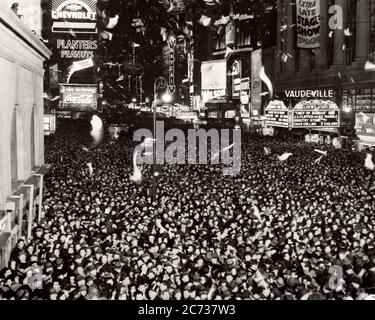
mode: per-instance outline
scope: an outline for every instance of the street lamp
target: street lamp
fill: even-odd
[[[172,99],[172,97],[169,93],[165,93],[164,95],[163,93],[162,100],[164,103],[171,103]]]
[[[153,145],[153,178],[152,197],[155,198],[156,194],[156,179],[159,174],[158,170],[156,170],[156,113],[158,97],[157,92],[158,89],[163,89],[167,88],[167,80],[163,77],[158,77],[154,82],[154,91],[153,112],[153,140],[154,138]],[[163,100],[171,101],[172,99],[171,95],[169,93],[165,93],[162,97],[162,99],[165,103],[169,103],[165,101]]]

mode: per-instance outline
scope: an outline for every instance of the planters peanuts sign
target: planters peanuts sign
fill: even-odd
[[[52,0],[52,7],[51,12],[53,23],[52,32],[57,33],[96,33],[96,0]]]

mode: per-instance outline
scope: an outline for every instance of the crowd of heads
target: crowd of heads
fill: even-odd
[[[329,152],[318,162],[314,162],[320,155],[314,151],[316,145],[264,137],[243,135],[241,174],[234,176],[222,175],[223,164],[211,165],[165,165],[157,182],[157,194],[151,198],[152,174],[150,166],[142,166],[143,182],[138,184],[131,181],[133,150],[136,145],[130,136],[121,136],[115,140],[105,136],[102,143],[86,151],[82,146],[88,146],[90,141],[89,128],[73,122],[59,126],[57,133],[46,144],[46,161],[53,165],[45,180],[43,207],[44,217],[40,224],[34,226],[31,240],[20,240],[13,252],[8,267],[0,272],[1,298],[6,299],[50,299],[54,300],[77,299],[163,300],[178,299],[211,300],[242,299],[371,299],[375,293],[375,198],[374,173],[363,168],[364,154],[324,147]],[[286,152],[294,154],[287,161],[279,161],[276,156]],[[88,172],[87,163],[92,163],[93,173]],[[265,155],[264,146],[271,150],[271,155]]]

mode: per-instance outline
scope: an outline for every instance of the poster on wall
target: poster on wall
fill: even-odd
[[[261,114],[262,100],[261,94],[262,92],[262,81],[259,75],[262,65],[262,53],[261,48],[252,52],[251,59],[251,108],[253,115],[257,115]]]
[[[296,16],[297,28],[297,47],[307,49],[320,47],[320,0],[296,0],[296,10],[297,18]]]
[[[83,33],[96,33],[97,31],[96,24],[97,14],[96,10],[97,0],[52,0],[51,7],[51,14],[53,23],[52,28],[52,33],[68,33],[72,34]]]
[[[359,112],[361,113],[356,113],[356,119],[355,124],[356,134],[359,136],[375,136],[375,113],[369,113]]]

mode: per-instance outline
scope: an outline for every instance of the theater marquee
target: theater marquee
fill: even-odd
[[[293,128],[338,128],[340,125],[339,121],[340,119],[340,114],[338,106],[334,102],[330,101],[318,100],[310,100],[308,101],[302,101],[295,106],[293,110],[292,123]]]
[[[52,32],[57,33],[96,33],[96,8],[97,0],[52,0],[51,14],[53,22],[52,28]]]

